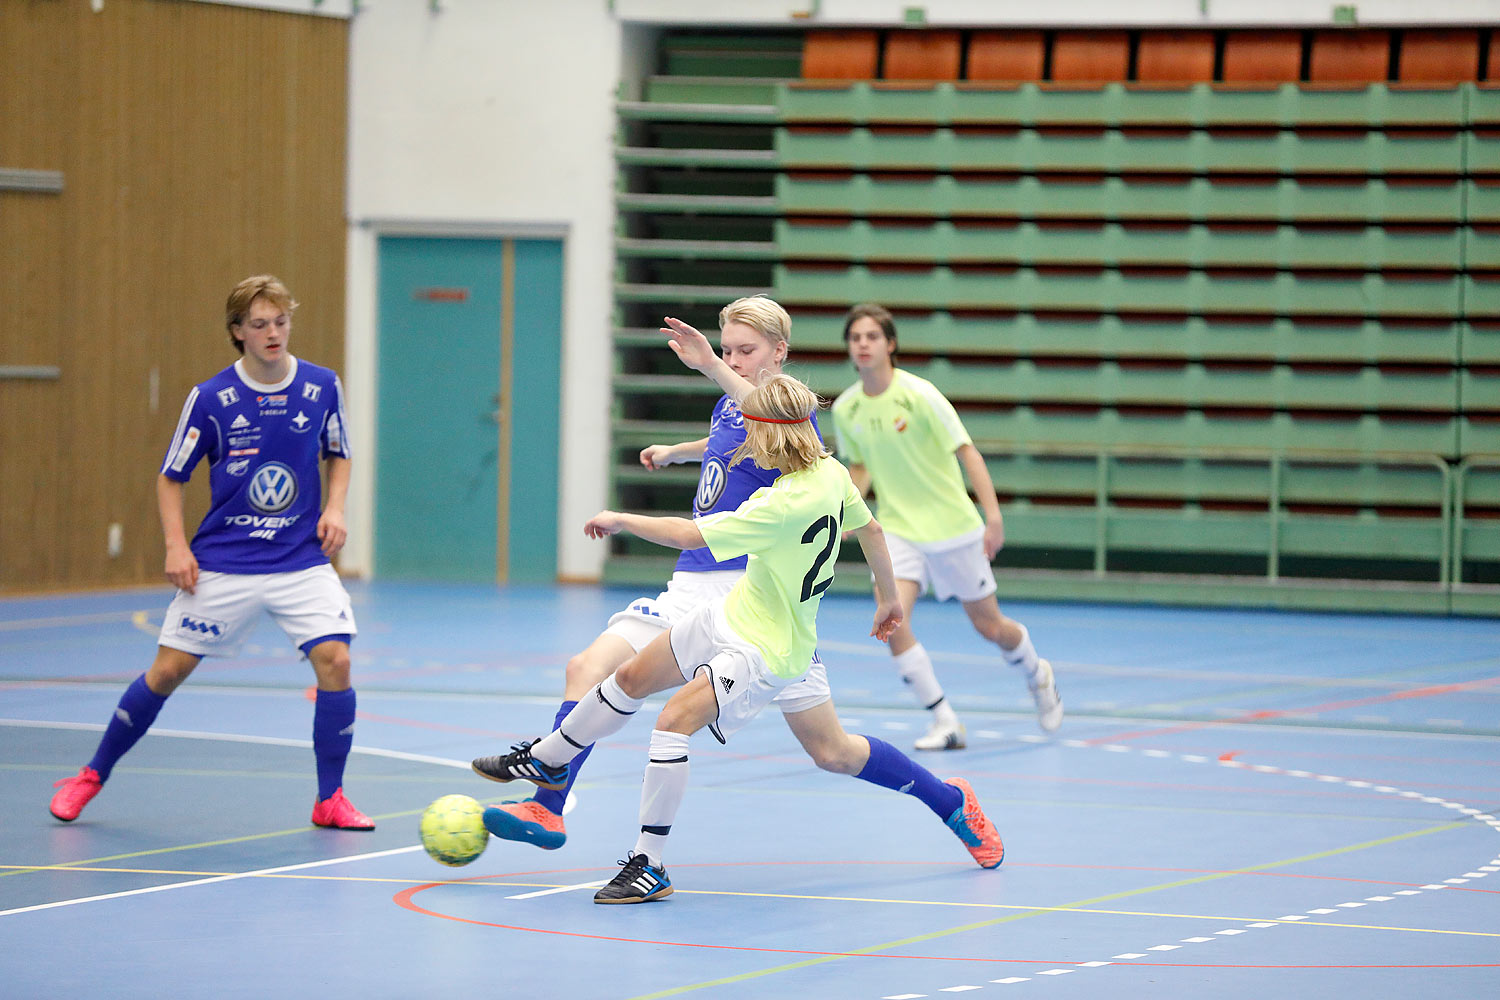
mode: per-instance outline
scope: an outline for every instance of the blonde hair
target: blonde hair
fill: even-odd
[[[232,290],[226,303],[226,327],[231,343],[243,354],[245,345],[233,334],[233,328],[243,323],[251,305],[256,298],[264,298],[288,314],[292,313],[298,305],[287,288],[277,277],[270,275],[256,275],[242,280]]]
[[[789,345],[791,318],[782,306],[764,294],[739,298],[722,308],[719,317],[719,326],[721,330],[731,323],[738,322],[749,326],[769,339],[773,345],[778,342]]]
[[[795,472],[809,467],[830,454],[818,437],[810,418],[822,404],[816,394],[796,378],[783,373],[774,375],[748,393],[738,404],[746,420],[746,439],[731,456],[730,465],[736,464],[748,457],[764,468]]]

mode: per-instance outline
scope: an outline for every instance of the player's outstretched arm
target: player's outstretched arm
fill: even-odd
[[[706,543],[696,523],[691,519],[679,517],[658,517],[605,510],[598,513],[585,524],[584,531],[591,538],[603,538],[623,531],[659,545],[682,550],[704,547]]]
[[[1004,545],[1004,533],[1003,516],[999,507],[993,482],[983,456],[973,444],[968,443],[958,446],[955,453],[974,491],[985,516],[984,551],[987,559],[992,559]]]
[[[197,561],[191,550],[185,533],[183,509],[184,484],[160,474],[157,481],[157,494],[159,513],[163,531],[166,552],[164,570],[167,579],[175,586],[190,593],[195,591],[199,569]]]
[[[347,532],[344,511],[350,477],[350,459],[335,456],[328,459],[328,497],[317,525],[317,535],[324,555],[331,558],[341,550],[347,538]]]
[[[854,532],[874,577],[875,595],[877,603],[871,635],[882,641],[887,641],[892,633],[901,625],[904,617],[899,597],[891,559],[885,540],[883,529],[874,518]]]
[[[671,464],[701,460],[707,448],[708,438],[702,439],[670,445],[653,444],[648,446],[640,452],[640,462],[648,470],[655,471]]]
[[[731,369],[701,332],[681,320],[671,317],[665,317],[662,332],[668,336],[668,345],[688,367],[704,374],[715,382],[728,395],[738,403],[753,387],[751,383]]]

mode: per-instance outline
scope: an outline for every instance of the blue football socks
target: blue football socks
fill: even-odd
[[[326,799],[341,787],[346,763],[352,746],[356,709],[356,696],[353,687],[342,691],[317,690],[313,723],[313,746],[316,762],[319,801]]]
[[[918,798],[941,819],[945,821],[963,804],[963,792],[956,787],[945,783],[890,744],[873,736],[864,735],[870,746],[870,756],[864,768],[855,777]]]
[[[155,720],[160,709],[165,702],[166,696],[158,695],[147,686],[144,673],[132,682],[122,696],[89,766],[99,774],[101,782],[107,780],[114,766],[121,757],[133,747]]]
[[[583,764],[591,753],[593,748],[592,743],[579,753],[570,763],[568,779],[563,789],[538,789],[534,797],[536,801],[555,815],[562,815],[567,796],[572,787]],[[555,716],[552,731],[557,730],[563,721],[577,704],[575,699],[562,702]]]

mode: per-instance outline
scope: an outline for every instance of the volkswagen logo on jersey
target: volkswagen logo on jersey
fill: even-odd
[[[701,514],[712,510],[723,494],[727,484],[727,469],[722,459],[714,457],[704,462],[701,469],[699,486],[694,501],[695,509]]]
[[[294,502],[298,493],[296,477],[288,466],[279,462],[270,462],[257,469],[247,488],[247,499],[256,510],[266,514],[278,514],[288,509]]]

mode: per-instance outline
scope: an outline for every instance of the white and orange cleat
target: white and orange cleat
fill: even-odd
[[[555,850],[567,841],[564,820],[533,799],[504,803],[484,809],[483,822],[488,831],[497,838],[530,843],[545,850]]]
[[[944,781],[960,790],[963,795],[962,803],[945,823],[960,839],[980,866],[987,869],[998,867],[1004,859],[1004,847],[997,830],[985,815],[970,784],[965,779],[956,777]]]

